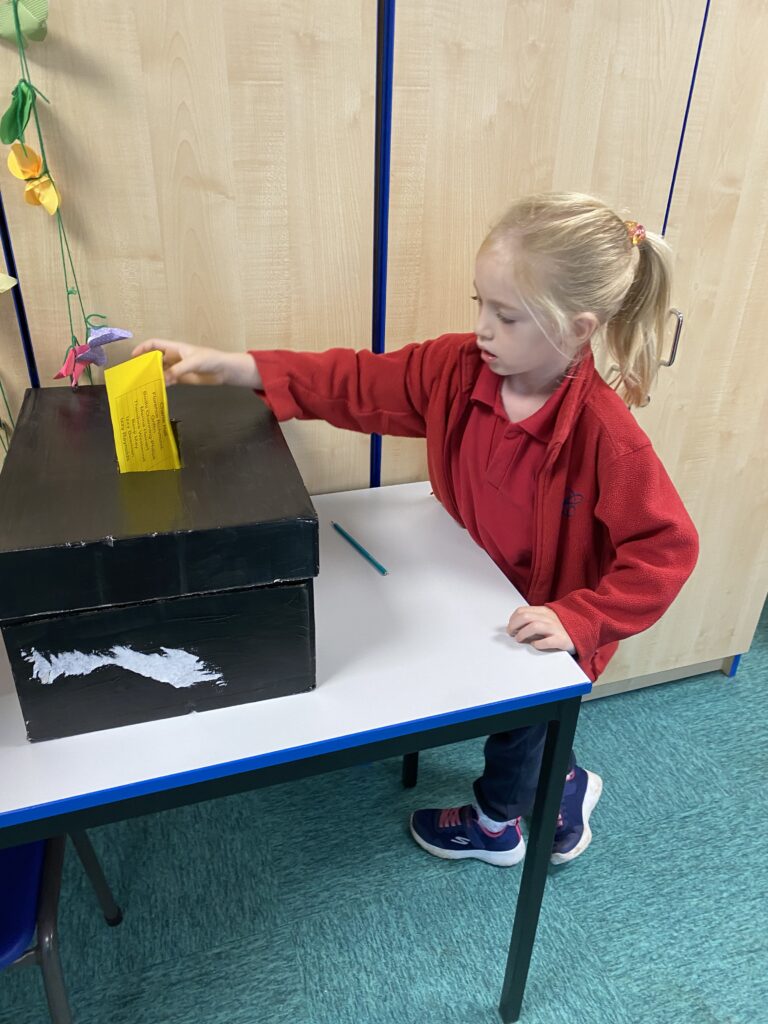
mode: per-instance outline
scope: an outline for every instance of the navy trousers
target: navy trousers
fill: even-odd
[[[547,728],[546,722],[490,736],[485,745],[485,769],[482,776],[474,782],[475,798],[480,809],[494,821],[508,821],[520,816],[528,816],[532,811],[542,758]],[[575,766],[574,755],[571,751],[568,772]]]

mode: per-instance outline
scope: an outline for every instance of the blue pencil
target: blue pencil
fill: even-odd
[[[333,528],[359,552],[381,575],[388,575],[388,570],[380,563],[354,538],[342,527],[337,522],[332,521]]]

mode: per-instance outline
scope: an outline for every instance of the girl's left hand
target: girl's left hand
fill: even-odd
[[[562,650],[574,655],[576,647],[555,612],[547,606],[522,606],[514,611],[509,620],[507,632],[521,643],[528,643],[540,650]]]

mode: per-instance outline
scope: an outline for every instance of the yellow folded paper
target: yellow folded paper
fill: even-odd
[[[180,469],[181,465],[175,438],[170,423],[161,352],[153,351],[106,370],[104,374],[120,473]]]

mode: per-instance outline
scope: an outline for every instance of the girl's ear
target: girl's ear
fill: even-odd
[[[598,318],[592,313],[584,313],[576,316],[572,322],[572,336],[574,341],[580,346],[588,342],[599,326]]]

